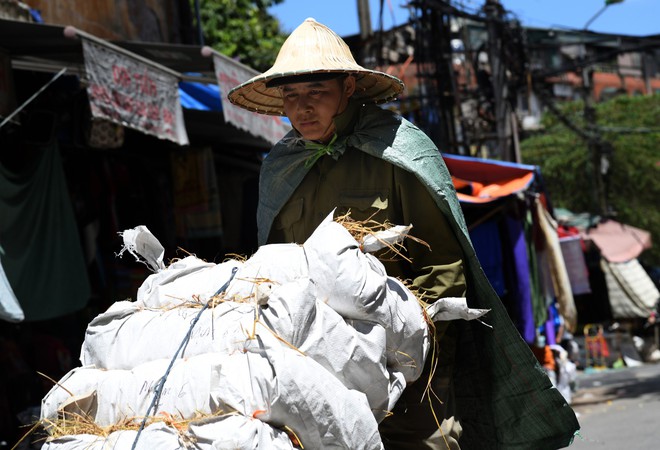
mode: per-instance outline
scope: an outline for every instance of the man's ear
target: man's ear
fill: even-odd
[[[356,78],[352,75],[350,75],[344,79],[343,87],[346,97],[349,98],[354,94],[356,87]]]

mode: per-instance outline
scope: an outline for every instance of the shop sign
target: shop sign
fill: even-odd
[[[183,117],[183,113],[180,101],[177,77],[171,74],[107,47],[82,38],[86,73],[89,83],[87,89],[92,116],[108,120],[160,138],[170,140],[182,146],[189,143]]]
[[[234,105],[227,98],[228,92],[233,88],[257,75],[256,71],[246,66],[221,55],[213,54],[214,66],[220,91],[224,118],[226,122],[230,123],[238,128],[249,132],[258,137],[262,138],[271,143],[276,143],[287,133],[291,130],[290,126],[283,121],[281,117],[254,113]]]

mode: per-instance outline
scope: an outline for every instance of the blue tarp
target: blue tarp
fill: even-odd
[[[215,84],[209,84],[197,82],[181,81],[179,84],[179,91],[182,108],[206,111],[222,111],[222,106],[219,87]]]
[[[198,82],[186,81],[179,81],[179,89],[180,99],[182,107],[186,109],[206,111],[211,111],[222,112],[221,92],[218,85]],[[290,124],[288,117],[282,117],[283,122]]]

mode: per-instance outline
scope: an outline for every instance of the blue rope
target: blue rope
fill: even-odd
[[[160,399],[163,388],[166,380],[179,354],[188,342],[190,338],[192,331],[202,314],[208,307],[210,302],[207,302],[192,321],[187,333],[173,357],[165,373],[154,390],[154,397],[144,417],[136,435],[136,437],[132,445],[131,450],[135,450],[139,438],[146,424],[146,422],[151,413],[156,407]],[[233,267],[229,280],[214,294],[214,297],[225,291],[234,277],[238,269],[237,267]]]

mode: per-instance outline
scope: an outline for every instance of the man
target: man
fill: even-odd
[[[485,320],[490,326],[465,321],[437,324],[437,366],[431,357],[421,378],[407,387],[392,414],[381,423],[380,429],[386,449],[555,449],[568,445],[579,427],[574,413],[540,370],[526,343],[520,337],[484,275],[473,250],[449,174],[436,147],[425,134],[405,119],[374,105],[391,100],[403,91],[403,83],[395,77],[358,66],[341,37],[309,18],[286,39],[271,70],[234,88],[228,95],[232,103],[255,112],[288,116],[294,129],[275,145],[264,161],[260,177],[260,194],[257,218],[259,245],[274,242],[304,242],[328,213],[337,207],[337,215],[349,211],[356,221],[367,218],[399,224],[413,224],[414,235],[429,244],[430,249],[417,242],[407,242],[409,260],[383,261],[389,275],[409,280],[430,302],[440,297],[467,296],[470,307],[491,309]],[[429,377],[431,390],[426,389]]]

